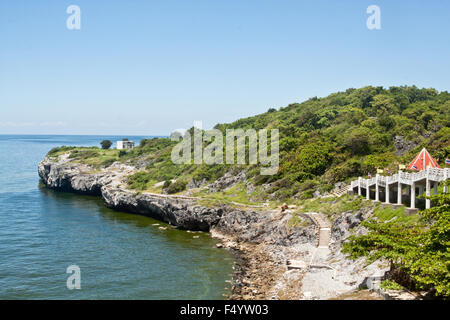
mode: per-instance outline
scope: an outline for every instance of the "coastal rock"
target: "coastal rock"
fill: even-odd
[[[242,171],[234,175],[232,172],[228,172],[218,179],[211,184],[207,186],[210,193],[221,191],[229,188],[241,181],[245,181],[246,179],[246,175],[244,171]]]
[[[293,245],[299,243],[314,243],[316,239],[314,228],[287,228],[287,222],[292,218],[290,213],[281,218],[277,215],[273,216],[268,214],[263,214],[252,211],[243,211],[235,210],[224,215],[215,227],[223,233],[233,236],[240,241],[255,243],[263,243],[284,246]]]
[[[209,231],[212,226],[216,225],[223,213],[223,208],[208,208],[197,205],[192,199],[186,198],[178,198],[146,193],[140,194],[130,191],[104,186],[101,190],[101,194],[106,206],[117,210],[135,213],[151,217],[168,223],[182,229],[197,231]]]
[[[396,156],[400,156],[413,149],[417,146],[417,143],[416,143],[412,141],[408,141],[402,136],[397,135],[394,139],[394,145],[396,150],[395,153]]]
[[[207,181],[206,179],[202,179],[197,181],[198,180],[193,179],[187,184],[186,188],[189,189],[199,188],[205,185],[206,185]]]
[[[355,214],[352,214],[352,210],[344,213],[336,219],[333,224],[332,231],[332,239],[337,241],[341,241],[347,238],[350,234],[350,230],[358,226],[361,222],[363,220],[361,211]]]

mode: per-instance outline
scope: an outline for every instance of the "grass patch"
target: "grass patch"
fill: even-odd
[[[404,208],[403,206],[398,208],[394,209],[393,210],[391,206],[383,207],[378,204],[375,208],[373,215],[373,217],[377,218],[382,222],[388,221],[395,218],[395,219],[408,223],[414,223],[418,221],[420,216],[416,214],[408,216],[405,213]]]
[[[308,219],[306,219],[298,215],[298,213],[294,213],[287,223],[288,227],[295,228],[306,227],[310,225],[311,225],[311,221]]]
[[[355,212],[367,206],[373,206],[373,203],[364,201],[363,197],[357,197],[346,195],[340,197],[322,198],[316,198],[300,201],[298,204],[299,209],[296,211],[300,213],[315,212],[321,213],[328,217],[332,221],[336,218],[342,213],[348,211]]]
[[[244,182],[239,182],[230,188],[226,190],[219,192],[211,193],[207,193],[207,190],[203,190],[195,194],[194,196],[201,197],[207,199],[214,200],[219,203],[230,203],[234,202],[245,205],[255,205],[259,204],[250,200],[252,194],[247,194],[248,191],[246,187]]]

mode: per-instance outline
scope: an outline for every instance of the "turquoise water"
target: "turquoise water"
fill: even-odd
[[[105,137],[85,136],[12,136],[0,135],[0,299],[220,299],[231,290],[225,281],[231,278],[233,258],[227,251],[215,248],[215,241],[204,233],[199,233],[200,238],[194,239],[194,234],[169,228],[165,232],[154,225],[167,226],[161,222],[145,217],[108,210],[99,198],[56,192],[40,187],[36,166],[50,148],[62,145],[95,145]],[[66,282],[69,275],[65,271],[69,265],[78,265],[81,271],[81,290],[67,290]],[[137,142],[141,137],[129,137]],[[114,141],[120,137],[106,137]]]

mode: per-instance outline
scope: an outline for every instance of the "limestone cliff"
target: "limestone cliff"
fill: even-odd
[[[148,193],[140,193],[126,188],[126,178],[137,169],[117,162],[105,169],[95,170],[87,165],[73,162],[65,155],[58,158],[46,158],[38,165],[38,173],[43,182],[47,187],[61,191],[101,196],[106,206],[113,209],[148,216],[168,223],[178,228],[196,231],[209,231],[213,228],[222,233],[236,237],[240,240],[259,243],[268,242],[286,245],[301,242],[315,242],[315,233],[313,228],[309,229],[287,230],[286,225],[289,216],[282,219],[273,212],[258,212],[251,210],[238,209],[226,206],[216,207],[208,207],[197,204],[196,198]]]

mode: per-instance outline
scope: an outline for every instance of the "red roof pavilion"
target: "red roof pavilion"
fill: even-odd
[[[420,171],[424,170],[428,167],[435,168],[440,168],[440,167],[437,162],[429,153],[424,147],[420,152],[409,165],[407,169],[409,170],[413,170]]]

